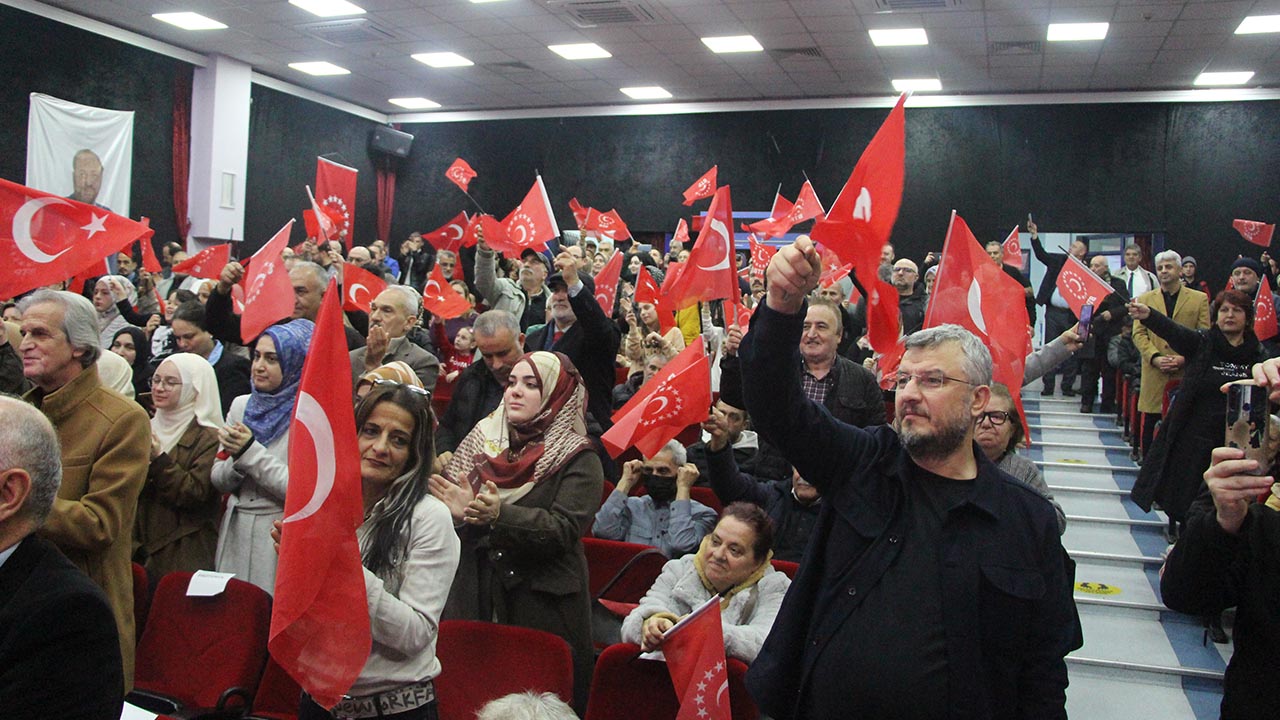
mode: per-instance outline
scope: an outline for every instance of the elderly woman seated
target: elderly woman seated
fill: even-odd
[[[664,634],[681,618],[717,594],[721,596],[721,613],[726,655],[749,663],[754,660],[771,628],[790,582],[786,575],[774,570],[770,562],[773,531],[770,519],[758,505],[736,502],[725,508],[717,525],[703,540],[697,553],[669,561],[638,607],[629,614],[622,625],[622,641],[640,644],[644,650],[660,649]]]
[[[1005,385],[996,383],[991,385],[991,395],[984,413],[978,419],[974,438],[988,459],[1001,470],[1037,491],[1052,503],[1057,515],[1060,533],[1065,532],[1066,520],[1064,511],[1054,499],[1038,467],[1031,461],[1017,454],[1016,449],[1022,443],[1024,436],[1022,421],[1009,390]]]

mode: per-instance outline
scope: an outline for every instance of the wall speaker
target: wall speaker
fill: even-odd
[[[388,126],[376,126],[372,132],[370,140],[370,149],[376,152],[404,158],[409,155],[414,136],[408,133],[400,131]]]

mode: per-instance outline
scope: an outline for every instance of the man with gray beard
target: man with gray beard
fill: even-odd
[[[974,443],[975,426],[990,398],[992,356],[978,338],[956,324],[930,328],[910,335],[896,376],[895,423],[862,429],[841,422],[803,393],[797,344],[805,318],[805,298],[821,277],[821,264],[812,242],[802,238],[773,257],[767,272],[767,293],[740,348],[747,408],[761,436],[774,444],[824,499],[798,574],[761,651],[747,674],[747,685],[763,712],[778,720],[834,717],[1065,718],[1066,654],[1083,643],[1073,600],[1071,564],[1060,543],[1055,510],[1043,496],[999,470]]]

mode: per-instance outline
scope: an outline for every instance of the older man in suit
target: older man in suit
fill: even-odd
[[[440,367],[439,360],[429,352],[409,341],[407,334],[418,320],[422,299],[416,290],[404,285],[390,285],[371,301],[369,316],[369,330],[366,346],[350,351],[353,385],[358,384],[361,375],[389,362],[402,361],[410,366],[428,391],[434,391]]]
[[[59,443],[50,422],[33,407],[15,399],[0,397],[0,716],[10,720],[45,718],[113,720],[121,715],[123,692],[123,679],[116,624],[104,593],[51,543],[35,534],[48,516],[57,496],[62,474]]]
[[[1148,448],[1153,437],[1156,424],[1161,418],[1165,391],[1170,381],[1180,380],[1187,359],[1174,352],[1166,341],[1150,331],[1139,321],[1134,320],[1132,338],[1142,357],[1142,373],[1138,408],[1144,415],[1141,440],[1143,449]],[[1156,275],[1160,286],[1136,297],[1137,301],[1189,328],[1206,330],[1209,326],[1209,301],[1206,294],[1183,286],[1180,279],[1181,259],[1179,254],[1170,249],[1156,255]]]

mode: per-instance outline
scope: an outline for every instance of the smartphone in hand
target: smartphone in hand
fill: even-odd
[[[1249,384],[1233,384],[1228,386],[1228,397],[1226,419],[1225,446],[1244,449],[1246,459],[1255,459],[1258,463],[1257,469],[1249,474],[1261,476],[1266,474],[1269,468],[1269,460],[1266,456],[1265,437],[1269,421],[1267,388]]]
[[[1093,303],[1088,303],[1082,306],[1079,318],[1079,322],[1077,331],[1081,342],[1083,343],[1088,341],[1090,332],[1090,327],[1093,319],[1094,307]]]

